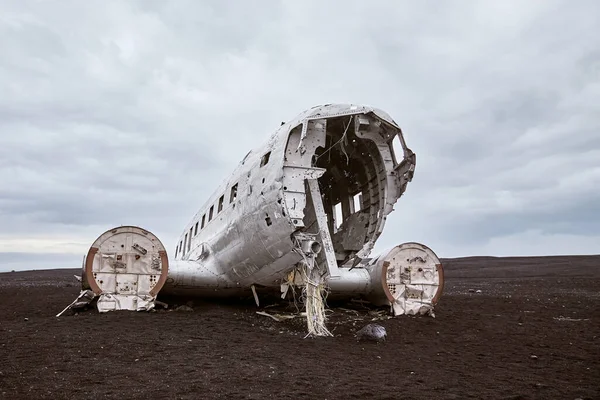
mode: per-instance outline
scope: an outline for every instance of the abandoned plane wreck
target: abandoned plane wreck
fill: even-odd
[[[443,288],[443,270],[439,259],[431,249],[419,243],[403,243],[370,258],[370,253],[383,230],[387,217],[413,177],[417,157],[406,145],[401,129],[387,113],[375,108],[357,105],[331,104],[311,108],[287,123],[281,125],[264,145],[248,153],[233,172],[200,209],[183,231],[171,260],[159,239],[150,232],[136,226],[121,226],[103,233],[92,245],[84,259],[81,295],[66,310],[95,300],[98,311],[153,309],[159,293],[177,296],[234,296],[252,293],[258,301],[261,291],[278,290],[282,298],[300,290],[305,308],[308,335],[330,336],[325,323],[325,301],[329,296],[361,298],[379,306],[388,306],[393,315],[432,314]]]

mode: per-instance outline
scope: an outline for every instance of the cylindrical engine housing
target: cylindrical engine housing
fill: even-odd
[[[422,244],[411,242],[402,244],[384,252],[379,256],[371,260],[366,267],[370,272],[372,290],[368,295],[369,300],[378,305],[391,304],[396,315],[403,314],[420,314],[431,312],[443,291],[444,278],[442,265],[436,254],[428,247]]]

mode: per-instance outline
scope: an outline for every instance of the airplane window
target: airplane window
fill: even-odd
[[[270,154],[272,152],[268,152],[262,157],[260,167],[261,165],[261,167],[265,165],[269,162]]]
[[[237,191],[238,185],[236,182],[236,184],[232,186],[230,196],[230,203],[234,202],[237,198]]]
[[[211,221],[213,216],[214,210],[214,205],[212,206],[211,207],[209,211],[209,216],[208,221]]]
[[[187,245],[188,239],[188,234],[186,233],[184,240],[184,244],[183,251],[185,255],[185,246]]]
[[[221,212],[223,210],[224,196],[225,195],[222,195],[219,200],[218,207],[218,211],[216,212]]]
[[[353,196],[354,210],[356,212],[360,211],[362,208],[362,192],[360,192]]]
[[[197,235],[198,232],[199,222],[196,222],[194,230],[194,236]]]
[[[201,229],[203,229],[205,225],[206,214],[205,213],[202,217],[201,225]]]
[[[399,136],[395,136],[391,143],[391,148],[393,155],[394,165],[396,165],[400,163],[403,159],[404,155],[404,150]]]
[[[336,230],[340,227],[343,220],[343,216],[342,207],[341,203],[337,203],[334,207],[335,217],[335,228]]]

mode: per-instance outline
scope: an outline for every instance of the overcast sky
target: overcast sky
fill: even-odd
[[[596,1],[260,1],[78,1],[42,2],[17,0],[0,2],[0,270],[76,267],[96,237],[113,226],[131,224],[149,229],[161,239],[172,255],[179,234],[205,200],[250,149],[265,141],[282,122],[315,105],[335,102],[368,104],[385,110],[398,122],[418,159],[415,177],[390,216],[377,250],[411,240],[428,244],[440,257],[503,255],[600,254],[600,2]]]

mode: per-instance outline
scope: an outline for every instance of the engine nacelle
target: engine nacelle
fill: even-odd
[[[394,315],[401,315],[432,314],[434,307],[442,293],[444,280],[442,264],[436,254],[427,246],[414,242],[401,244],[385,251],[375,258],[364,261],[354,267],[339,267],[339,276],[327,278],[327,285],[331,296],[335,298],[344,298],[356,296],[362,296],[375,305],[384,306],[391,306]],[[301,277],[293,271],[289,276],[287,280],[297,286],[301,286],[305,284]]]
[[[444,277],[442,264],[436,254],[428,247],[422,244],[412,242],[399,245],[383,253],[379,256],[369,261],[365,268],[370,270],[371,290],[367,297],[376,305],[391,305],[395,315],[406,314],[410,315],[431,313],[443,291]]]
[[[167,254],[163,245],[157,237],[150,232],[136,226],[122,226],[107,231],[98,237],[89,250],[85,259],[82,282],[84,289],[91,289],[98,298],[97,308],[101,312],[115,310],[148,310],[154,307],[154,302],[158,293],[166,281],[169,267]]]

